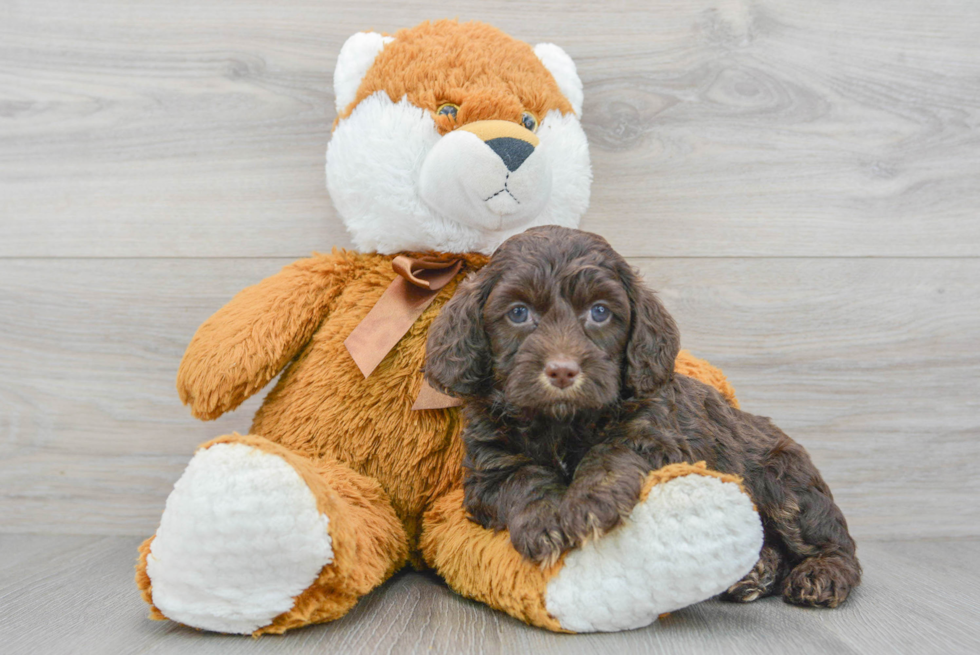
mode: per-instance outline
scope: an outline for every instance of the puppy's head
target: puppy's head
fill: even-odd
[[[427,344],[426,377],[431,385],[459,398],[495,395],[508,406],[566,417],[580,410],[600,409],[618,402],[621,398],[649,393],[670,380],[679,346],[677,326],[653,293],[644,287],[630,266],[598,235],[551,225],[532,229],[506,240],[486,267],[460,285],[431,328]]]

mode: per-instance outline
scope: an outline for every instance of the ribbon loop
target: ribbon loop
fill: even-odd
[[[398,255],[393,259],[392,266],[396,273],[413,285],[433,291],[438,291],[451,281],[461,268],[462,260],[452,260],[448,261],[428,256],[417,258],[412,258],[405,255]]]

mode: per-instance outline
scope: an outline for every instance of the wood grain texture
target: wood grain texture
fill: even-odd
[[[969,0],[648,0],[598,2],[350,2],[239,0],[0,0],[0,651],[6,653],[373,653],[377,652],[594,653],[974,653],[980,650],[980,540],[874,541],[875,537],[980,537],[980,14]],[[768,415],[809,450],[830,484],[858,539],[866,581],[840,611],[806,611],[770,599],[748,607],[712,602],[690,607],[643,631],[569,637],[536,630],[453,594],[434,578],[410,573],[398,576],[337,622],[253,642],[149,621],[132,581],[136,544],[156,527],[166,497],[197,444],[221,433],[246,430],[261,397],[213,423],[195,422],[178,402],[173,382],[182,351],[198,325],[237,291],[309,252],[351,244],[324,188],[324,153],[333,117],[332,72],[341,43],[359,29],[394,30],[448,14],[487,21],[528,42],[558,42],[575,59],[586,88],[583,123],[591,144],[595,184],[584,228],[599,232],[636,263],[680,322],[684,345],[727,370],[746,410]]]
[[[577,60],[585,86],[584,124],[592,145],[595,180],[592,208],[582,226],[608,235],[615,246],[631,256],[977,256],[980,252],[980,83],[980,14],[968,0],[837,2],[802,0],[633,0],[600,3],[414,2],[383,1],[364,3],[244,0],[145,1],[7,0],[0,5],[0,256],[294,256],[350,243],[324,189],[323,155],[333,117],[331,78],[339,47],[351,33],[368,28],[391,31],[448,13],[486,20],[529,42],[557,41]]]
[[[146,608],[132,584],[132,566],[138,539],[127,537],[0,535],[0,562],[15,560],[18,566],[0,566],[0,643],[5,654],[70,653],[166,654],[277,653],[532,653],[563,655],[618,653],[737,655],[799,654],[974,653],[980,641],[980,541],[869,542],[861,546],[866,580],[839,610],[808,610],[789,606],[774,597],[745,606],[711,600],[682,610],[646,629],[613,634],[557,635],[525,625],[489,608],[455,595],[434,578],[414,573],[401,574],[362,600],[349,615],[337,621],[259,640],[200,632],[168,622],[148,621]]]
[[[681,259],[633,260],[679,320],[683,344],[726,370],[746,410],[769,416],[809,450],[834,491],[857,537],[980,536],[980,375],[979,260],[827,259]],[[179,403],[173,384],[181,353],[198,325],[239,290],[278,270],[290,260],[255,259],[165,260],[0,260],[0,435],[5,455],[0,460],[0,523],[6,531],[149,535],[156,526],[167,495],[198,443],[227,432],[247,430],[262,393],[215,423],[197,423]]]

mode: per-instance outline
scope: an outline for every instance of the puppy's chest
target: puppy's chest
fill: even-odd
[[[542,423],[529,425],[520,431],[525,453],[539,465],[559,472],[569,482],[582,459],[591,448],[607,438],[601,428],[593,424]]]

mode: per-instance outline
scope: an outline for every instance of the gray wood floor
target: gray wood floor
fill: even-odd
[[[533,653],[567,655],[594,653],[693,653],[731,655],[942,653],[977,653],[980,643],[980,540],[867,542],[860,546],[866,581],[844,606],[836,610],[810,610],[789,606],[774,597],[745,606],[711,600],[678,612],[648,628],[626,633],[567,636],[533,628],[452,593],[437,579],[411,572],[403,573],[364,599],[349,615],[336,622],[258,639],[202,633],[176,624],[146,620],[147,609],[132,585],[134,553],[139,540],[127,537],[4,535],[0,537],[0,642],[4,655],[33,655],[53,653],[209,653],[348,653]]]

